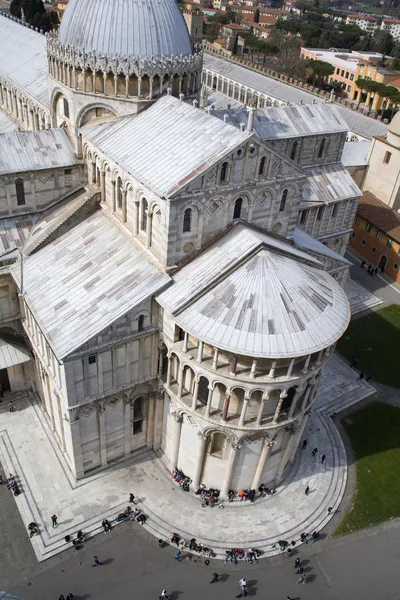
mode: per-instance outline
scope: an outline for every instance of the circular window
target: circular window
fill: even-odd
[[[281,223],[276,223],[273,227],[273,232],[277,232],[280,231],[281,227],[282,227]]]
[[[193,248],[193,243],[189,242],[188,242],[184,245],[183,249],[185,253],[188,252],[190,252]]]
[[[256,151],[255,147],[253,146],[251,146],[249,150],[249,154],[250,156],[254,156]]]
[[[242,149],[238,149],[237,152],[237,156],[240,157],[242,156],[243,152],[243,150]]]

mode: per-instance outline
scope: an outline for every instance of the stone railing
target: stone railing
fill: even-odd
[[[367,108],[361,108],[348,99],[339,97],[335,95],[331,99],[331,93],[327,91],[322,90],[315,86],[278,72],[255,64],[247,59],[238,57],[221,49],[216,48],[208,42],[203,42],[203,48],[204,52],[219,57],[237,64],[261,74],[314,95],[326,101],[330,100],[334,103],[342,106],[370,117],[376,120],[381,121],[386,124],[390,121],[383,119],[378,113]]]

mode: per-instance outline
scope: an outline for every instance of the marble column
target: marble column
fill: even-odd
[[[213,391],[212,387],[209,387],[208,390],[208,395],[206,409],[205,413],[205,417],[209,419],[210,415],[212,400]]]
[[[245,397],[243,403],[238,425],[240,427],[244,426],[249,399],[248,397]]]
[[[199,442],[195,470],[192,479],[192,486],[195,490],[200,484],[204,460],[205,451],[207,442],[207,436],[204,436],[200,431],[198,434]]]
[[[255,376],[257,365],[257,361],[258,360],[254,359],[253,360],[250,372],[250,378],[254,378]]]
[[[291,376],[293,370],[294,364],[294,359],[291,359],[290,363],[289,364],[286,376],[289,377]]]
[[[227,497],[229,491],[231,486],[232,477],[235,463],[237,451],[237,446],[230,445],[230,447],[228,459],[225,472],[225,475],[221,491],[221,497]]]
[[[262,444],[259,457],[251,486],[251,488],[257,490],[260,485],[262,476],[264,469],[266,463],[271,454],[273,445],[272,439],[271,441],[270,438],[265,438]]]
[[[112,211],[115,212],[116,212],[116,180],[113,179],[111,182],[112,186]]]
[[[225,397],[223,409],[222,414],[222,420],[225,421],[227,420],[229,410],[230,398],[231,398],[230,394],[226,394]]]
[[[188,348],[188,333],[186,332],[184,332],[184,337],[182,349],[183,352],[186,353]]]
[[[171,375],[172,361],[170,356],[168,356],[168,362],[167,373],[166,382],[166,386],[169,387],[171,383]]]
[[[105,410],[102,406],[99,413],[99,427],[100,447],[100,451],[101,463],[104,468],[108,466],[107,460],[106,441],[106,435],[105,414]]]
[[[124,440],[124,453],[125,457],[129,456],[131,451],[131,429],[132,425],[131,420],[131,405],[130,401],[126,399],[124,402],[124,431],[125,435]]]
[[[269,372],[268,377],[269,379],[273,379],[275,376],[275,372],[277,364],[277,361],[273,361]]]
[[[124,190],[123,192],[122,211],[122,222],[125,223],[126,223],[127,219],[127,190]]]
[[[182,417],[174,415],[172,417],[174,420],[174,427],[172,445],[170,464],[170,470],[173,471],[178,465],[178,459],[179,453],[181,432],[182,426]]]
[[[219,349],[215,348],[214,350],[214,354],[212,366],[212,369],[215,370],[217,369],[219,353]]]
[[[135,201],[134,206],[134,235],[138,235],[139,231],[139,212],[140,206],[139,202]]]
[[[203,342],[199,340],[199,343],[197,355],[197,360],[200,364],[202,362],[203,354],[203,350],[204,344]]]
[[[178,395],[177,393],[178,399],[181,399],[182,395],[183,383],[183,366],[181,365],[179,365],[178,378]]]
[[[151,247],[152,237],[152,220],[153,216],[152,214],[148,214],[147,219],[146,239],[146,247],[149,248]]]
[[[101,202],[104,203],[106,199],[106,173],[103,169],[101,172]]]
[[[275,412],[272,423],[275,424],[278,422],[282,406],[284,400],[287,396],[287,392],[285,391],[284,391],[280,394],[280,396]]]
[[[307,373],[311,357],[311,354],[309,354],[306,359],[303,367],[302,372],[303,374]]]
[[[301,389],[297,389],[297,390],[292,400],[292,401],[288,415],[288,418],[292,418],[296,408],[298,400],[303,390]]]
[[[153,445],[154,432],[154,428],[155,408],[156,398],[154,394],[150,394],[148,402],[147,433],[147,445],[150,449]]]
[[[191,407],[193,411],[195,411],[197,406],[198,393],[199,389],[199,380],[197,379],[195,379],[194,384],[194,386],[192,398],[192,405]]]

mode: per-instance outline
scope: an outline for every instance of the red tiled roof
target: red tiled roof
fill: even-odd
[[[396,210],[390,208],[378,199],[372,192],[365,191],[360,199],[357,211],[357,214],[364,218],[387,234],[393,239],[400,243],[400,214],[398,214]]]

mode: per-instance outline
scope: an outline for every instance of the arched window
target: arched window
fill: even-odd
[[[298,143],[297,141],[294,141],[292,145],[290,158],[292,159],[290,160],[295,160],[296,156],[297,149]]]
[[[192,208],[187,208],[184,213],[183,222],[183,232],[190,232],[191,230]]]
[[[289,190],[285,189],[282,194],[280,204],[279,212],[283,212],[285,209],[288,192],[288,191]]]
[[[228,166],[228,162],[224,162],[221,167],[220,176],[220,182],[224,182],[227,181],[229,165]]]
[[[15,186],[17,198],[17,205],[24,205],[26,204],[25,199],[24,182],[22,178],[17,178],[15,181]]]
[[[119,177],[118,177],[116,182],[117,190],[117,205],[119,209],[122,209],[123,203],[123,186],[122,179]]]
[[[69,106],[68,102],[66,98],[63,98],[63,108],[64,116],[69,119],[70,115],[69,110]]]
[[[235,203],[233,217],[233,219],[240,219],[242,206],[243,199],[242,198],[238,198]]]
[[[148,209],[148,205],[147,201],[144,197],[141,202],[141,230],[144,232],[148,231],[147,230],[147,223]]]
[[[323,155],[326,139],[324,137],[321,141],[318,153],[318,158],[321,158]]]
[[[144,327],[145,315],[139,315],[138,320],[138,330],[139,332],[144,330]]]
[[[264,156],[263,156],[260,161],[258,174],[261,175],[265,174],[264,173],[265,165],[266,161],[266,157]]]
[[[143,424],[144,420],[143,411],[143,398],[140,397],[136,399],[133,405],[133,435],[141,433],[143,430]]]

